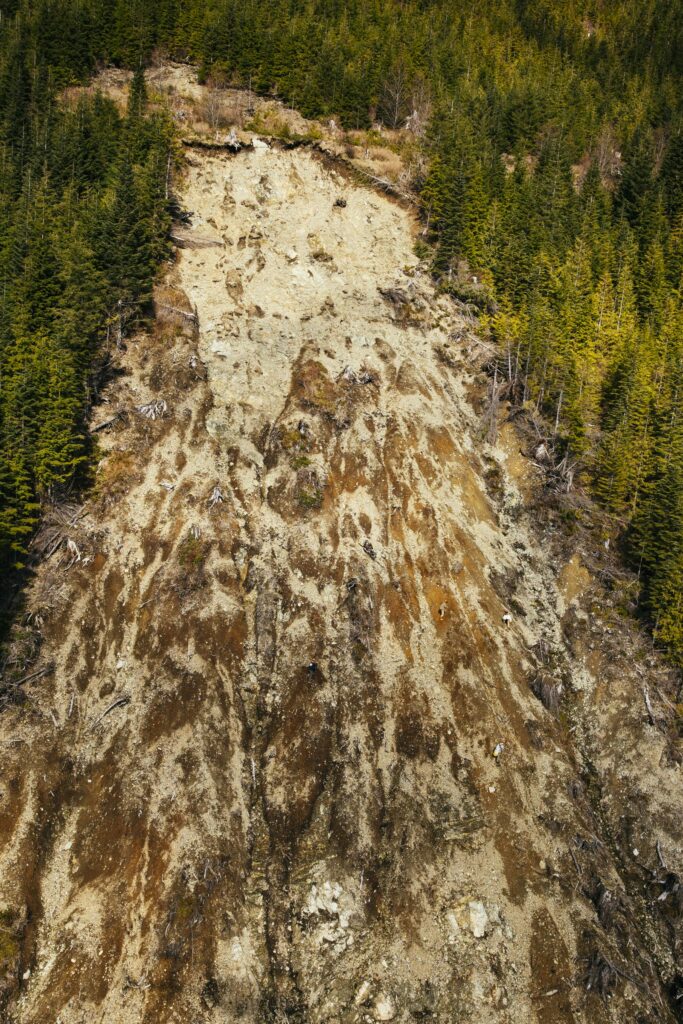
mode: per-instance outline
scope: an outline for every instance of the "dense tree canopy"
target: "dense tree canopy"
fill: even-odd
[[[79,98],[74,104],[56,102],[57,88],[74,82],[91,70],[94,56],[90,35],[96,22],[86,4],[45,3],[23,7],[13,18],[4,3],[0,76],[0,514],[0,566],[20,566],[42,504],[57,497],[76,481],[87,460],[86,413],[89,405],[93,365],[104,338],[124,320],[135,319],[149,299],[155,269],[166,245],[164,179],[171,134],[162,117],[145,115],[144,77],[139,74],[128,114],[121,118],[113,104],[100,96]]]
[[[55,102],[56,92],[106,62],[138,68],[156,51],[196,62],[203,74],[277,93],[311,116],[335,116],[347,127],[367,127],[376,119],[397,127],[417,108],[430,120],[424,144],[430,170],[417,182],[434,249],[434,270],[445,287],[464,297],[472,272],[486,287],[479,295],[514,395],[546,416],[561,451],[571,459],[601,502],[624,521],[629,555],[643,582],[643,600],[659,637],[683,660],[683,422],[679,392],[683,359],[683,11],[681,1],[484,0],[475,7],[446,0],[28,0],[0,0],[0,559],[19,562],[42,503],[70,484],[87,455],[83,425],[92,360],[117,309],[144,307],[163,248],[165,225],[162,181],[169,141],[164,121],[145,114],[144,82],[139,74],[128,114],[124,119],[102,97],[83,99],[74,107]]]

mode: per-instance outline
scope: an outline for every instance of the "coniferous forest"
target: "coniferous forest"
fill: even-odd
[[[417,181],[435,275],[458,297],[474,273],[482,286],[474,293],[514,399],[543,415],[567,464],[621,525],[626,556],[642,582],[641,604],[659,640],[683,661],[683,9],[680,1],[486,0],[475,6],[439,0],[217,0],[0,0],[0,563],[5,571],[22,564],[42,507],[87,480],[89,457],[86,420],[101,361],[125,331],[148,314],[153,278],[167,251],[168,218],[166,186],[173,131],[162,115],[147,111],[143,68],[156,55],[197,63],[201,76],[277,94],[309,117],[334,117],[347,128],[399,127],[418,105],[427,114],[424,172]],[[106,98],[85,96],[75,106],[59,102],[62,91],[108,63],[137,70],[125,117]]]

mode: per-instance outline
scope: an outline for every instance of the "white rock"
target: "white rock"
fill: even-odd
[[[26,981],[30,978],[31,973],[31,969],[28,969],[23,973],[22,978],[25,982]]]
[[[497,926],[502,924],[500,909],[496,904],[490,904],[487,911],[491,925],[497,925]]]
[[[241,962],[244,958],[244,951],[240,939],[236,937],[232,939],[230,946],[230,953],[231,959],[235,962]]]
[[[490,924],[488,915],[483,903],[480,901],[471,901],[468,906],[469,907],[470,929],[475,938],[482,938],[486,936]]]
[[[375,1002],[373,1013],[374,1019],[378,1021],[390,1021],[394,1019],[396,1015],[396,1007],[391,997],[380,994]]]
[[[365,980],[359,987],[355,996],[355,1004],[358,1006],[362,1005],[367,999],[371,990],[371,983],[369,980]]]
[[[451,937],[453,938],[458,935],[461,929],[455,911],[448,911],[446,914],[446,921]]]
[[[267,150],[271,147],[264,141],[260,139],[255,137],[252,141],[253,148],[257,150]]]

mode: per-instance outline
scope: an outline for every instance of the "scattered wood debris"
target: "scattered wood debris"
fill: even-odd
[[[223,503],[224,499],[224,495],[219,485],[216,485],[213,490],[210,498],[208,504],[209,508],[212,509],[218,505]]]
[[[163,417],[167,414],[168,410],[167,402],[163,399],[156,399],[148,403],[136,407],[136,411],[141,415],[146,418],[153,421]]]
[[[372,544],[368,539],[362,545],[364,552],[373,560],[377,560],[377,554]]]

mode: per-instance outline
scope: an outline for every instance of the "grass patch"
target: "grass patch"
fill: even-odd
[[[284,451],[291,452],[305,452],[309,450],[310,444],[308,437],[297,428],[293,427],[281,431],[278,438],[280,446]]]
[[[190,570],[196,570],[201,568],[205,562],[207,551],[206,544],[199,538],[189,534],[181,543],[178,548],[177,557],[179,562],[182,567]]]
[[[245,129],[258,135],[264,135],[287,142],[301,143],[306,142],[316,142],[322,140],[324,134],[317,125],[309,125],[303,133],[295,131],[287,119],[274,110],[258,110],[245,125]]]
[[[297,498],[299,505],[305,509],[318,509],[322,506],[323,500],[323,491],[318,487],[304,487],[299,490]]]
[[[335,384],[330,379],[326,371],[318,361],[311,360],[302,367],[298,383],[298,397],[303,407],[317,409],[331,416],[335,414],[337,401],[337,390]]]
[[[134,480],[136,465],[136,459],[131,451],[121,451],[117,450],[110,453],[97,472],[93,489],[93,496],[94,500],[103,499],[109,501],[114,500],[122,496],[130,490]]]
[[[11,962],[17,957],[19,950],[19,941],[14,929],[15,915],[11,910],[5,910],[0,913],[0,966]]]

